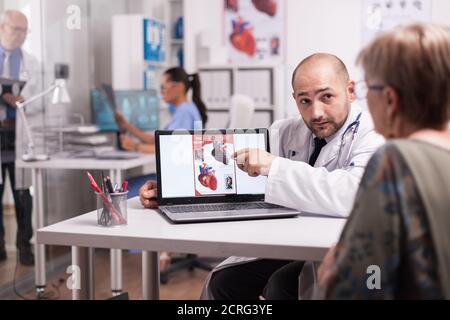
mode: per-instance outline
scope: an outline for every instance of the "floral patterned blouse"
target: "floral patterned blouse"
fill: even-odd
[[[425,209],[412,174],[398,148],[393,143],[388,143],[376,152],[368,164],[359,189],[354,207],[337,247],[335,270],[325,290],[325,298],[330,299],[444,299],[438,273],[438,265]],[[369,266],[379,266],[379,286],[374,287],[375,272]],[[448,155],[450,164],[450,151]]]

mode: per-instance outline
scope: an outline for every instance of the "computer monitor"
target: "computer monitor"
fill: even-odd
[[[121,112],[130,123],[142,130],[146,131],[150,131],[158,129],[159,99],[156,90],[116,90],[114,93],[117,111]],[[119,129],[114,118],[114,108],[109,101],[103,89],[93,89],[91,92],[91,106],[94,123],[98,126],[101,131],[118,131]]]

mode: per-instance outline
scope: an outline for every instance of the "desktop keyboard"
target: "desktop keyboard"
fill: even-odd
[[[174,213],[180,213],[203,212],[231,211],[247,210],[256,209],[272,209],[283,208],[283,207],[276,205],[268,203],[262,202],[256,202],[254,203],[230,203],[210,204],[188,205],[184,206],[166,207],[167,211]]]

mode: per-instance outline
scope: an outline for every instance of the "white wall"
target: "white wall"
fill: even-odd
[[[286,70],[286,97],[290,97],[291,91],[290,83],[291,79],[291,72],[302,59],[315,52],[330,52],[340,57],[347,66],[351,77],[356,80],[360,80],[362,76],[361,71],[354,65],[357,55],[361,48],[362,38],[361,26],[362,16],[362,0],[347,0],[343,1],[327,0],[288,0],[288,41]],[[450,24],[450,0],[432,0],[432,21],[436,23]],[[297,110],[294,100],[287,98],[287,111],[289,115],[296,114]]]
[[[95,0],[90,2],[90,38],[92,51],[94,71],[94,77],[93,86],[98,87],[103,83],[111,83],[112,79],[111,60],[111,16],[115,14],[124,14],[127,10],[127,2],[124,0]]]
[[[355,66],[356,57],[361,47],[362,0],[347,0],[343,1],[329,0],[287,0],[287,54],[284,66],[284,84],[280,85],[284,88],[284,105],[287,116],[297,114],[296,106],[291,96],[291,74],[295,67],[302,59],[315,52],[328,52],[339,56],[346,64],[352,77],[357,80],[362,76]],[[223,0],[185,0],[185,35],[186,39],[185,50],[186,68],[191,71],[196,69],[197,63],[197,54],[195,50],[196,37],[204,30],[209,30],[219,42],[223,40],[222,30],[223,20]],[[450,24],[450,0],[432,0],[432,22]]]
[[[140,14],[152,17],[153,18],[163,20],[164,18],[164,12],[165,2],[171,1],[169,0],[127,0],[127,13],[132,14]]]
[[[184,27],[185,45],[184,49],[185,55],[185,68],[187,72],[191,73],[196,71],[198,66],[197,55],[196,49],[199,38],[202,33],[210,35],[208,38],[213,46],[220,46],[223,42],[222,28],[223,24],[223,0],[184,0]]]
[[[347,0],[343,1],[323,0],[307,1],[309,0],[287,0],[288,4],[287,17],[288,21],[287,36],[286,83],[286,109],[287,115],[292,115],[297,113],[297,108],[293,99],[290,99],[292,90],[290,85],[292,72],[300,61],[311,54],[318,52],[325,52],[332,53],[340,57],[347,66],[352,77],[358,76],[354,63],[357,54],[361,45],[361,0]]]
[[[450,1],[448,0],[433,0],[432,5],[432,21],[436,23],[444,24],[449,25],[450,23]]]

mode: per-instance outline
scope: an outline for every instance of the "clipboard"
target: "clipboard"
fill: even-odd
[[[113,88],[112,85],[108,84],[102,84],[101,86],[103,91],[105,94],[110,106],[113,113],[114,113],[118,110],[116,101]],[[123,132],[122,133],[119,129],[116,134],[116,139],[117,147],[119,151],[123,151],[124,150],[122,146],[120,136]]]
[[[113,89],[111,85],[107,84],[102,84],[102,89],[106,96],[110,106],[111,107],[113,112],[115,112],[118,110]]]
[[[19,96],[22,90],[26,83],[25,81],[17,80],[6,78],[4,78],[0,77],[0,96],[6,93],[10,93],[15,96]]]

